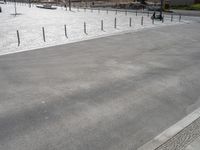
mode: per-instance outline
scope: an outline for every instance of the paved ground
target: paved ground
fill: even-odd
[[[138,150],[182,150],[195,141],[200,137],[200,107],[199,107],[188,115],[173,125],[168,128],[158,135],[148,142],[141,146]]]
[[[187,147],[185,150],[199,150],[200,146],[200,138],[197,139],[188,146]]]
[[[200,16],[200,11],[188,10],[171,10],[176,14],[180,14],[186,16]]]
[[[65,45],[20,53],[10,55],[0,56],[0,145],[0,149],[5,150],[106,150],[121,150],[136,149],[150,140],[164,130],[175,123],[200,106],[200,36],[200,23],[192,23],[178,26],[171,26],[149,30],[145,30],[135,33],[131,33]]]

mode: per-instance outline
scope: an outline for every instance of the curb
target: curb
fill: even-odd
[[[198,108],[187,116],[169,128],[167,129],[159,135],[138,149],[136,150],[181,150],[183,149],[200,136],[200,108]]]

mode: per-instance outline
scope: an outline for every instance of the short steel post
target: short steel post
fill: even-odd
[[[142,27],[143,25],[143,21],[144,19],[142,15],[141,22]]]
[[[173,20],[173,14],[171,14],[171,23]]]
[[[132,25],[132,18],[130,16],[129,21],[129,27],[133,26]]]
[[[115,17],[114,22],[114,27],[116,30],[117,26],[117,19]]]
[[[42,27],[43,37],[44,42],[46,42],[45,33],[44,27]]]
[[[101,21],[101,31],[103,31],[104,30],[103,21],[102,19]]]
[[[84,22],[84,33],[87,34],[86,27],[86,22]]]
[[[164,16],[163,14],[162,23],[164,23]]]
[[[66,25],[64,25],[65,37],[68,38],[67,32]]]
[[[17,36],[18,42],[18,46],[20,46],[20,40],[19,31],[17,29]]]

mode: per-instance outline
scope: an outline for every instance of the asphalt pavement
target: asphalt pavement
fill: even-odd
[[[185,24],[181,24],[145,30],[74,43],[41,49],[13,54],[0,56],[0,150],[131,150],[135,150],[178,121],[200,106],[200,23],[195,22]]]
[[[176,9],[172,10],[171,11],[176,14],[180,14],[184,16],[194,16],[199,17],[200,15],[200,11],[194,10],[177,10],[179,9],[175,10]]]

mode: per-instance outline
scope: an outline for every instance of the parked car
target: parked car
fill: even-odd
[[[0,1],[0,4],[4,4],[4,1]]]

